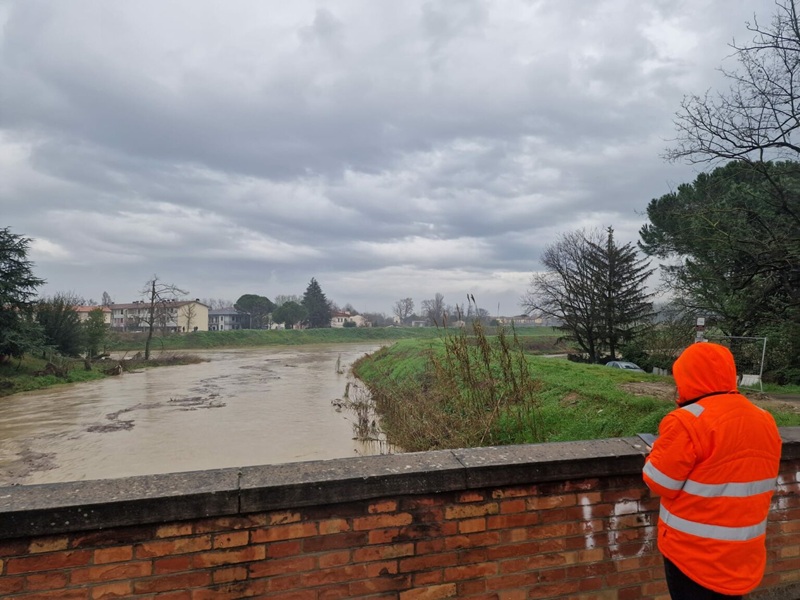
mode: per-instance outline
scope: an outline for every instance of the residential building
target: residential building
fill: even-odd
[[[208,310],[208,327],[209,331],[222,331],[235,330],[249,328],[250,314],[240,312],[232,307]]]
[[[111,326],[111,320],[112,310],[106,306],[74,306],[73,308],[78,315],[81,322],[87,321],[89,317],[89,313],[95,310],[99,309],[103,311],[104,324]]]
[[[370,327],[372,323],[360,315],[352,315],[347,311],[342,312],[333,312],[331,320],[331,328],[341,328],[345,327],[345,323],[349,322],[354,323],[358,327]]]
[[[183,301],[177,300],[160,303],[156,306],[156,328],[161,331],[172,332],[209,331],[209,307],[197,299],[192,301]],[[145,331],[148,327],[150,306],[148,302],[142,301],[137,301],[127,304],[114,304],[110,305],[111,313],[111,326],[116,329],[124,331]]]

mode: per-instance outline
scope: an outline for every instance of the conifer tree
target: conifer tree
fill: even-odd
[[[307,320],[310,328],[319,328],[330,327],[331,317],[331,312],[330,305],[318,282],[312,278],[303,296],[302,305],[308,312]]]

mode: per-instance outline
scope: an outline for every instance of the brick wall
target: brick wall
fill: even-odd
[[[294,599],[383,598],[422,600],[453,598],[516,600],[543,598],[618,599],[667,598],[660,557],[654,546],[658,500],[650,497],[639,476],[644,457],[633,439],[397,455],[56,485],[0,488],[0,598],[76,599],[127,598],[174,600],[224,599],[249,597]],[[800,428],[784,428],[784,457],[768,531],[769,568],[763,584],[753,598],[800,598]]]

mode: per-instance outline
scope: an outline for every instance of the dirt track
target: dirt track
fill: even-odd
[[[757,405],[764,407],[781,408],[800,413],[800,395],[796,394],[770,394],[758,392],[745,392],[744,394]],[[638,382],[620,385],[621,388],[633,394],[651,396],[671,402],[675,401],[675,385],[664,382]]]

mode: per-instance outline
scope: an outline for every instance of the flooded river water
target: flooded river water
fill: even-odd
[[[348,381],[347,373],[354,360],[381,347],[375,343],[362,345],[285,347],[191,352],[208,360],[196,365],[154,368],[97,381],[16,395],[0,400],[0,485],[59,482],[344,457],[380,453],[381,447],[353,439],[353,413],[338,409],[331,401],[342,398]]]

